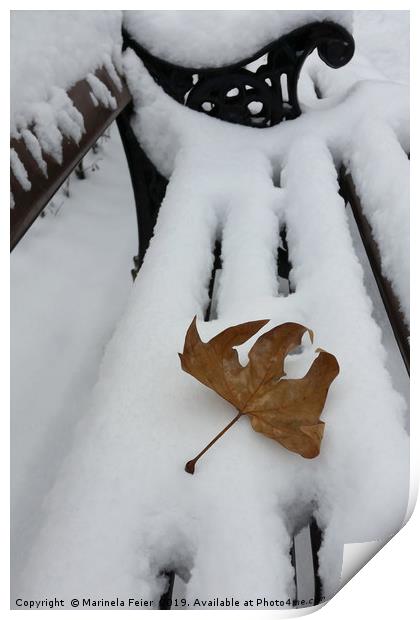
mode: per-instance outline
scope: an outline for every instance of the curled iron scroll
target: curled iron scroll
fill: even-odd
[[[124,31],[124,48],[131,47],[142,60],[148,71],[165,92],[182,104],[213,117],[229,122],[256,127],[268,127],[298,117],[301,113],[297,95],[297,87],[300,71],[307,56],[316,49],[321,60],[331,67],[338,68],[348,63],[354,54],[354,40],[350,33],[340,25],[328,21],[311,23],[294,30],[266,46],[252,56],[239,62],[217,68],[199,68],[178,66],[154,56],[138,43],[128,32]]]

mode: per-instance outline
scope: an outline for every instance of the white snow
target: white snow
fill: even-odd
[[[403,313],[409,324],[410,296],[410,239],[409,230],[410,226],[409,161],[406,154],[402,149],[394,132],[381,122],[377,122],[375,118],[367,116],[357,129],[349,148],[348,164],[357,188],[363,209],[372,227],[374,236],[380,249],[383,273],[387,275],[400,302]]]
[[[52,86],[66,91],[78,81],[84,78],[89,72],[93,72],[111,59],[114,64],[120,62],[122,11],[11,11],[11,74],[12,134],[33,122],[33,105],[42,102],[47,103],[50,98],[50,90]]]
[[[42,155],[42,150],[39,141],[29,129],[24,129],[22,132],[22,137],[28,150],[31,154],[46,178],[48,176],[47,171],[47,166]]]
[[[233,63],[253,55],[265,45],[296,28],[314,21],[334,21],[352,31],[352,11],[265,10],[261,11],[203,10],[166,11],[156,10],[137,11],[129,10],[124,12],[123,23],[128,32],[152,53],[171,62],[189,67],[214,67]]]
[[[41,169],[45,171],[41,150],[50,155],[60,164],[62,159],[62,139],[66,136],[78,143],[84,131],[84,125],[82,116],[66,93],[73,85],[102,66],[106,66],[111,77],[118,86],[119,79],[114,66],[121,67],[121,11],[11,11],[11,128],[11,135],[17,138],[26,133],[25,142]],[[109,107],[115,107],[115,100],[100,81],[92,75],[90,82],[95,97]],[[27,174],[26,170],[19,175],[21,179]]]
[[[308,73],[324,97],[346,94],[351,87],[362,80],[387,80],[408,84],[409,80],[409,38],[407,34],[409,30],[409,11],[354,11],[354,25],[353,34],[355,41],[356,49],[352,60],[338,71],[331,68],[321,62],[316,53],[312,54],[304,64],[302,79],[307,79]]]
[[[149,156],[170,179],[153,238],[125,312],[106,350],[89,406],[82,406],[72,431],[72,440],[50,476],[42,513],[21,561],[15,587],[26,597],[41,598],[52,594],[68,600],[74,596],[155,598],[155,605],[164,586],[158,570],[172,567],[187,580],[186,597],[233,596],[243,600],[260,596],[284,600],[295,595],[289,552],[291,535],[314,512],[325,533],[319,564],[326,597],[338,590],[343,543],[385,538],[397,532],[404,517],[408,490],[408,439],[405,429],[406,401],[393,389],[381,336],[354,249],[343,201],[337,191],[336,166],[348,157],[363,180],[373,132],[381,132],[388,146],[378,158],[378,183],[366,183],[367,212],[377,224],[374,232],[387,260],[385,268],[391,271],[399,260],[399,272],[406,270],[405,255],[394,238],[406,234],[406,223],[399,224],[395,189],[386,200],[387,218],[376,217],[376,205],[383,199],[392,164],[407,175],[401,147],[408,144],[408,87],[391,83],[360,57],[342,81],[339,74],[310,67],[301,80],[306,112],[294,121],[265,130],[230,125],[181,107],[161,91],[132,52],[123,61],[137,111],[134,128]],[[183,467],[236,413],[226,402],[181,371],[177,354],[181,350],[186,329],[195,313],[202,320],[207,305],[214,239],[221,238],[223,267],[219,279],[216,319],[198,326],[204,340],[228,326],[251,319],[271,318],[268,328],[288,320],[302,323],[315,330],[315,344],[337,355],[342,371],[331,388],[323,415],[326,427],[320,457],[310,462],[252,431],[248,419],[243,419],[200,460],[194,477],[185,473]],[[275,263],[281,223],[286,223],[295,293],[280,295]],[[304,374],[315,352],[308,344],[302,354],[290,358],[288,368],[294,377]],[[363,154],[355,150],[354,136],[372,119]],[[37,464],[43,440],[40,429],[32,447],[27,434],[27,453]],[[331,86],[321,101],[314,99],[314,77],[319,85]],[[188,45],[182,26],[174,28],[173,14],[166,19],[183,44]],[[20,484],[20,492],[39,479],[36,472]],[[30,403],[24,401],[20,420],[26,424]],[[216,61],[215,47],[206,42],[209,55]],[[17,512],[28,519],[32,512],[26,507]],[[190,46],[189,53],[200,60],[200,51]],[[157,10],[147,23],[160,22]],[[240,351],[244,360],[250,342]],[[237,52],[243,44],[231,40]]]
[[[10,148],[10,158],[11,170],[21,186],[25,191],[29,191],[31,188],[31,183],[29,180],[27,172],[24,166],[14,148]]]
[[[16,578],[25,562],[27,553],[43,519],[43,500],[53,483],[62,459],[72,444],[74,427],[78,419],[84,416],[97,375],[104,348],[125,305],[132,286],[130,271],[137,244],[135,209],[129,175],[117,129],[113,127],[111,138],[96,154],[85,156],[84,165],[88,170],[86,180],[80,181],[73,175],[71,179],[69,199],[60,191],[46,209],[46,216],[37,220],[11,254],[11,461],[12,559],[11,576],[13,587],[17,586]],[[95,162],[95,172],[89,171]]]
[[[391,80],[409,84],[410,68],[410,48],[408,35],[410,27],[410,12],[406,10],[400,11],[396,10],[374,11],[354,11],[354,33],[358,50],[384,75]]]
[[[84,125],[83,118],[79,111],[77,110],[64,90],[53,87],[51,89],[51,96],[48,102],[41,102],[32,104],[32,131],[34,135],[39,143],[39,148],[46,153],[50,154],[59,164],[62,160],[62,148],[63,136],[71,138],[78,144],[84,130]]]
[[[115,97],[113,97],[111,93],[104,83],[101,80],[91,73],[90,73],[85,77],[92,91],[92,98],[96,106],[100,104],[107,108],[116,109],[117,105]]]
[[[390,280],[406,320],[409,324],[409,163],[406,154],[409,150],[409,123],[405,122],[391,128],[376,117],[376,110],[371,113],[367,104],[364,116],[357,125],[344,153],[344,161],[354,177],[364,213],[370,224],[381,254],[383,274]],[[406,34],[409,28],[409,11],[356,11],[354,20],[355,28],[356,53],[349,64],[337,71],[328,67],[313,53],[305,64],[300,94],[303,101],[307,101],[305,108],[316,105],[308,83],[309,75],[324,97],[344,97],[362,80],[387,81],[391,79],[402,84],[409,84],[409,46]],[[408,118],[408,108],[404,117]]]
[[[104,59],[104,65],[109,75],[120,92],[122,89],[122,82],[110,57],[106,56]],[[121,63],[118,54],[117,61],[117,66],[121,71]]]

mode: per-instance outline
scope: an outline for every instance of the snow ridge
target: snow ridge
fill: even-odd
[[[409,283],[410,265],[409,221],[410,197],[409,161],[394,132],[385,124],[368,116],[359,126],[349,147],[348,166],[356,183],[364,212],[372,227],[374,237],[380,250],[383,273],[390,279],[394,290],[401,303],[401,309],[409,325],[410,298]]]

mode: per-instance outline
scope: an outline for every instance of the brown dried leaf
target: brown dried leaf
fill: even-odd
[[[215,391],[237,409],[240,415],[249,415],[253,429],[275,440],[288,449],[307,458],[315,458],[319,453],[325,424],[320,419],[330,385],[339,372],[339,366],[335,356],[321,349],[317,349],[318,355],[305,376],[299,379],[285,379],[284,363],[286,355],[300,345],[304,334],[308,332],[313,342],[313,332],[298,323],[286,323],[275,327],[258,338],[248,354],[249,360],[245,367],[240,364],[236,347],[242,344],[259,331],[268,321],[264,320],[245,323],[228,328],[205,344],[200,338],[194,318],[187,332],[183,352],[180,356],[182,369]],[[188,471],[193,472],[195,463],[207,448],[192,462]]]

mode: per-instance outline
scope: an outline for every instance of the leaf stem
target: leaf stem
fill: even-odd
[[[244,414],[240,411],[233,420],[221,431],[214,438],[195,458],[187,462],[185,466],[185,470],[187,473],[194,474],[196,462],[207,452],[209,448],[213,446],[213,444],[231,428],[239,419]]]

